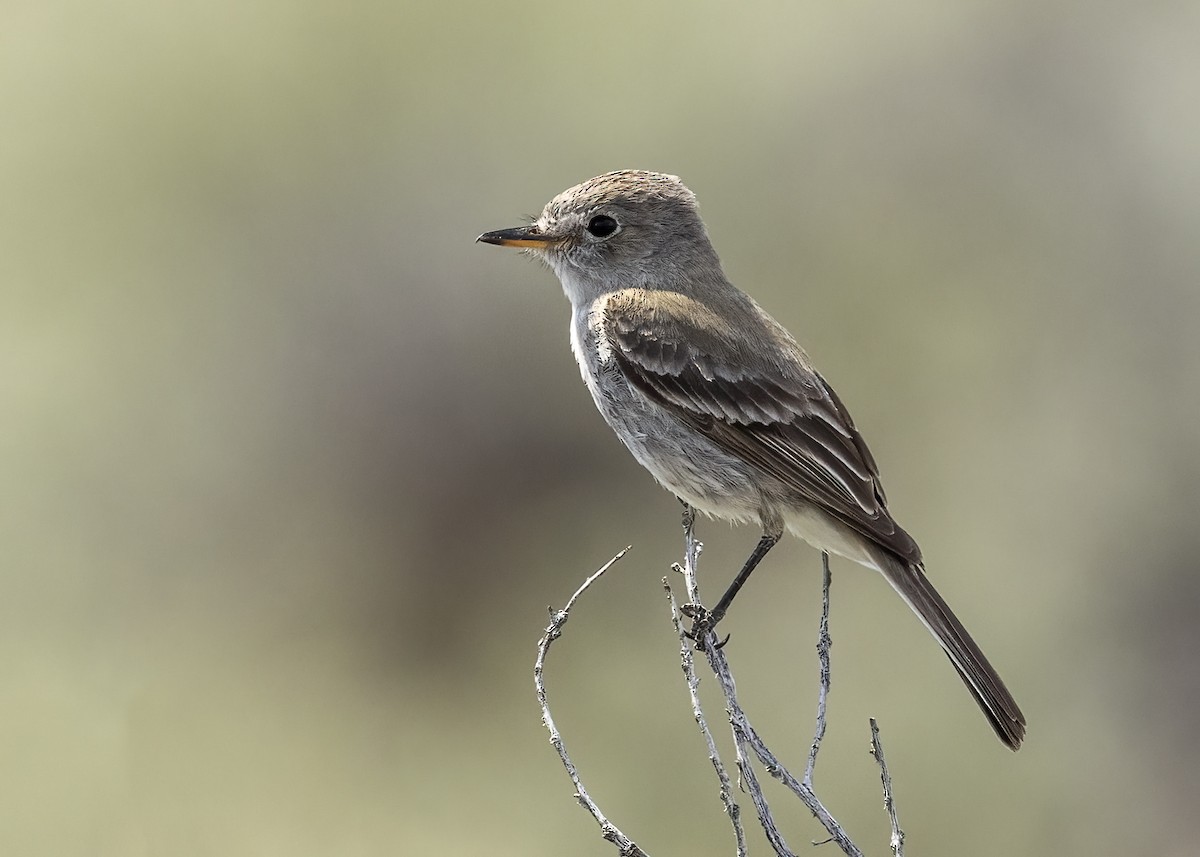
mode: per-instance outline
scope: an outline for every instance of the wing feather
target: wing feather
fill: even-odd
[[[730,324],[693,299],[676,293],[648,290],[630,290],[609,296],[602,309],[602,324],[620,370],[633,386],[726,451],[777,479],[807,501],[903,559],[919,563],[921,554],[913,539],[890,517],[875,461],[841,401],[794,344],[794,355],[749,351],[730,335]],[[738,309],[759,314],[752,322],[775,324],[752,304]]]

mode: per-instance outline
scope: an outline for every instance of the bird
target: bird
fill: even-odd
[[[530,224],[480,234],[477,242],[523,249],[551,267],[571,304],[570,342],[584,381],[603,418],[642,466],[689,509],[732,522],[758,524],[763,534],[736,578],[713,610],[694,612],[693,635],[705,635],[723,618],[735,595],[764,557],[787,531],[817,548],[879,571],[937,640],[1001,741],[1016,751],[1027,733],[1025,716],[993,666],[928,579],[920,547],[890,514],[877,463],[841,399],[786,328],[727,278],[700,214],[697,198],[676,175],[640,170],[620,170],[593,177],[556,195]]]

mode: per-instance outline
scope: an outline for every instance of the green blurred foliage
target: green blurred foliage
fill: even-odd
[[[1190,733],[1200,701],[1196,512],[1200,507],[1200,127],[1196,4],[926,3],[425,4],[12,2],[0,11],[0,117],[0,853],[29,855],[611,854],[571,796],[537,718],[529,672],[544,612],[626,542],[636,549],[580,607],[549,667],[558,720],[595,797],[652,854],[732,848],[682,689],[659,579],[679,553],[678,508],[622,451],[594,413],[566,348],[566,304],[547,270],[471,241],[480,231],[514,224],[564,187],[610,168],[639,167],[679,173],[697,193],[729,274],[795,332],[849,404],[881,463],[896,514],[922,541],[933,577],[1007,677],[1030,718],[1030,741],[1017,757],[1002,750],[926,634],[878,579],[844,563],[835,567],[832,726],[817,776],[831,807],[866,848],[881,854],[887,833],[867,744],[867,715],[880,718],[911,850],[922,854],[1193,853],[1197,754]],[[774,553],[727,620],[744,699],[781,752],[800,763],[811,726],[819,559],[803,545]],[[706,523],[705,585],[715,594],[757,535]],[[803,812],[783,802],[794,847],[819,834]]]

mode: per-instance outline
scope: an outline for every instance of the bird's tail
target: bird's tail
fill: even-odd
[[[939,642],[1002,742],[1015,751],[1020,747],[1026,732],[1025,717],[1003,682],[977,645],[925,575],[924,570],[919,564],[909,564],[890,555],[878,558],[878,564],[886,579],[916,614]]]

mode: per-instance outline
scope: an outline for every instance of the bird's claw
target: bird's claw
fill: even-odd
[[[703,606],[693,603],[687,603],[680,606],[680,612],[685,616],[693,620],[691,629],[683,632],[686,637],[698,643],[704,638],[711,626],[710,614]]]
[[[715,617],[705,608],[698,604],[689,603],[679,607],[682,614],[694,620],[691,629],[683,632],[684,636],[696,643],[696,648],[701,651],[704,647],[704,641],[715,626],[719,617]],[[729,640],[730,635],[726,635],[724,639],[715,644],[715,649],[719,650],[724,647]]]

